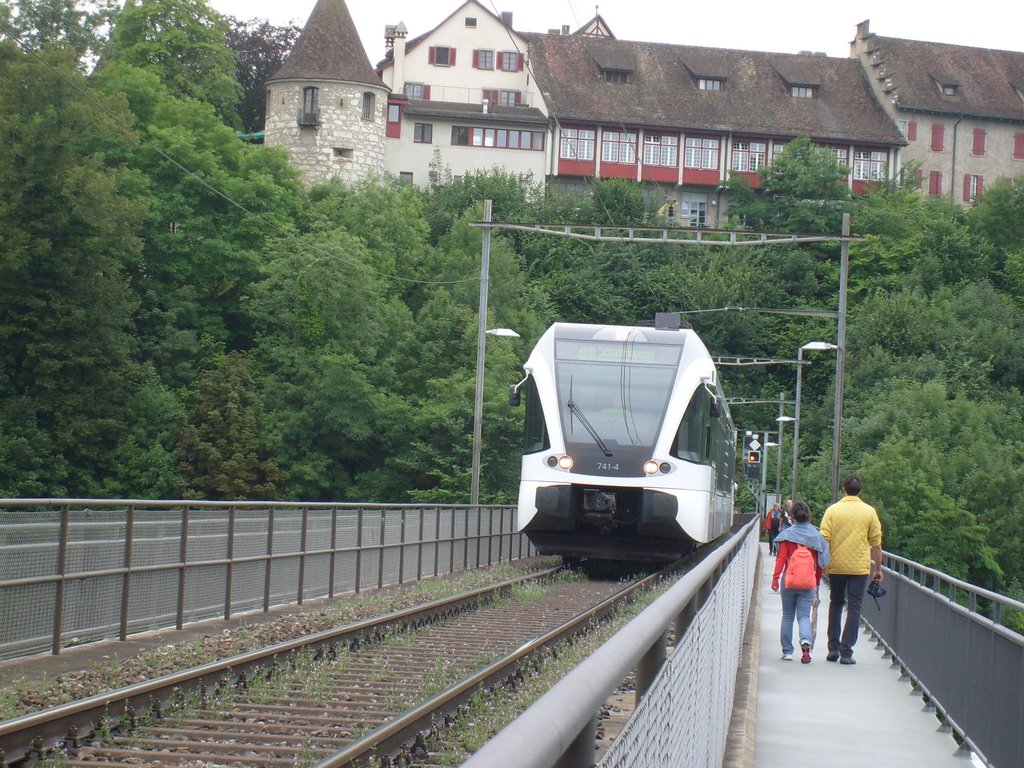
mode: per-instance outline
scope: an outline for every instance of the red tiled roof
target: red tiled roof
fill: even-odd
[[[915,41],[871,35],[866,44],[869,52],[865,60],[871,77],[891,78],[891,94],[902,109],[1024,121],[1024,53],[967,47],[948,44]],[[954,96],[942,95],[942,85],[956,86]]]
[[[851,141],[896,145],[907,143],[876,101],[858,60],[818,56],[770,53],[532,33],[530,63],[549,112],[560,121],[574,120],[639,127],[659,127],[786,137],[808,136],[817,141]],[[605,82],[598,62],[631,60],[637,63],[628,83]],[[790,95],[790,85],[814,86],[815,98],[795,98]],[[724,80],[721,91],[698,90],[699,77]]]

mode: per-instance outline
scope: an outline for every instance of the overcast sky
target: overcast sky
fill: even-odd
[[[932,0],[928,3],[903,0],[855,0],[849,3],[830,0],[783,0],[773,3],[762,0],[732,0],[728,3],[686,3],[661,0],[605,0],[596,7],[618,39],[790,53],[808,50],[824,52],[831,56],[847,56],[857,23],[870,18],[870,29],[878,35],[987,48],[1024,51],[1024,4],[1019,0]],[[383,31],[386,24],[406,23],[410,38],[431,30],[462,5],[461,0],[346,0],[372,64],[384,56]],[[595,4],[574,0],[483,0],[482,5],[498,15],[503,11],[513,12],[513,27],[518,31],[541,32],[567,24],[574,30],[595,16]],[[281,25],[293,22],[303,26],[316,0],[209,0],[216,11],[242,19],[260,18]]]

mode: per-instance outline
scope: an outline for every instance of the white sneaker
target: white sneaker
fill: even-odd
[[[793,655],[784,653],[781,657],[783,661],[789,661],[793,660]]]

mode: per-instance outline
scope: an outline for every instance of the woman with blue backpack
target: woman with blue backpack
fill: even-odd
[[[811,663],[810,650],[814,640],[811,627],[811,611],[824,569],[830,558],[829,544],[810,521],[811,514],[808,505],[802,501],[795,501],[791,511],[793,524],[779,533],[775,538],[777,552],[772,581],[772,591],[779,591],[781,583],[782,615],[780,634],[783,661],[793,660],[794,648],[792,636],[794,618],[798,624],[803,663]]]

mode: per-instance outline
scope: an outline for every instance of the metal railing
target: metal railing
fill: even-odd
[[[862,616],[893,663],[924,698],[927,706],[936,708],[944,726],[953,730],[963,749],[969,749],[987,764],[1001,768],[1020,765],[1024,749],[1024,679],[1024,637],[1002,624],[1008,611],[1024,612],[1024,603],[985,590],[899,556],[886,554],[883,562],[888,570],[884,584],[887,591],[878,609],[867,596]]]
[[[574,768],[593,765],[598,710],[631,672],[636,671],[636,707],[634,715],[602,760],[601,767],[669,768],[673,766],[706,766],[722,764],[757,560],[758,522],[756,516],[726,543],[681,577],[678,582],[464,763],[464,768]],[[674,624],[676,644],[667,660],[666,634]]]
[[[387,586],[533,555],[529,542],[514,530],[514,507],[500,506],[263,502],[230,502],[73,499],[0,499],[0,658],[10,658],[49,649],[55,655],[68,645],[113,638],[126,639],[131,633],[173,627],[180,628],[187,622],[262,610],[275,606]]]

